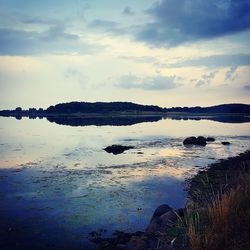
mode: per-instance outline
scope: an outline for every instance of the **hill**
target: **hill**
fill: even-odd
[[[158,112],[171,113],[175,112],[180,113],[221,113],[226,114],[224,113],[233,114],[250,114],[250,105],[246,104],[224,104],[215,106],[205,107],[196,106],[198,107],[182,107],[162,108],[158,106],[152,105],[145,105],[137,104],[129,102],[98,102],[94,103],[84,102],[71,102],[67,103],[58,104],[54,106],[50,106],[46,111],[48,113],[62,113],[66,114],[79,113],[99,113],[122,112]]]
[[[68,116],[77,116],[93,114],[91,116],[102,115],[153,115],[174,116],[178,115],[185,116],[224,115],[250,115],[250,104],[225,104],[207,107],[202,107],[198,106],[194,107],[180,107],[164,108],[154,105],[147,105],[137,104],[129,102],[97,102],[93,103],[87,102],[71,102],[65,103],[57,104],[46,109],[42,109],[30,108],[27,110],[23,110],[20,106],[14,110],[4,110],[0,111],[0,116],[11,116],[20,117],[27,116],[31,118],[57,116],[61,115]]]
[[[223,104],[214,106],[206,107],[199,107],[201,106],[193,107],[182,107],[164,108],[165,112],[173,112],[192,113],[204,113],[231,114],[250,114],[250,105],[248,104]]]
[[[67,114],[76,113],[100,113],[121,112],[129,112],[133,111],[142,112],[164,112],[164,109],[158,106],[150,105],[142,105],[129,102],[97,102],[93,103],[85,102],[72,102],[68,103],[58,104],[54,106],[50,106],[46,111],[49,113],[63,113]]]

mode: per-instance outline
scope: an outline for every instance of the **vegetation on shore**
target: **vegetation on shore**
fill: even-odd
[[[212,201],[207,203],[205,207],[196,211],[191,211],[188,213],[190,218],[187,224],[187,234],[189,238],[190,246],[191,250],[208,249],[250,249],[250,243],[249,239],[250,231],[250,175],[246,175],[238,186],[234,188],[230,188],[229,190],[223,193],[219,193],[216,195],[212,193]]]
[[[191,182],[189,193],[189,199],[186,206],[185,227],[190,249],[193,250],[205,249],[209,250],[224,249],[250,249],[250,188],[250,153],[249,151],[239,156],[212,165],[207,171],[200,172]]]

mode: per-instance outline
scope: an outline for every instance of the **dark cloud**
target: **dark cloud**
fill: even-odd
[[[130,89],[135,89],[154,90],[167,90],[172,89],[177,87],[176,81],[177,77],[175,76],[158,76],[142,78],[132,75],[127,75],[122,77],[121,77],[120,81],[116,86],[121,88]]]
[[[152,8],[146,12],[153,17],[154,21],[146,24],[138,28],[137,35],[137,39],[141,40],[154,45],[169,46],[175,46],[181,43],[203,39],[209,39],[239,32],[249,29],[250,25],[250,0],[209,0],[211,1],[203,0],[162,0],[154,4]]]
[[[225,74],[225,81],[231,81],[235,80],[236,76],[237,78],[237,73],[236,73],[238,66],[234,65],[236,66],[231,66],[227,72]]]
[[[123,9],[122,14],[130,16],[133,16],[135,14],[133,10],[128,6],[127,6]]]
[[[77,35],[71,34],[66,32],[63,26],[56,25],[43,32],[33,32],[21,30],[7,29],[0,29],[0,55],[26,55],[54,53],[87,53],[96,49],[96,47],[91,45],[85,44],[82,43]]]
[[[184,60],[176,63],[167,64],[162,64],[161,67],[182,67],[191,66],[198,67],[202,66],[214,68],[223,67],[231,67],[232,65],[245,66],[250,65],[250,54],[233,54],[231,55],[213,55],[204,57],[200,57],[191,59]]]

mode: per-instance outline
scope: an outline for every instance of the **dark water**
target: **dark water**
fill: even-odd
[[[45,120],[33,120],[23,119],[19,121],[12,118],[0,118],[0,217],[1,221],[0,232],[1,236],[0,249],[86,249],[94,247],[88,241],[90,231],[102,229],[108,230],[105,235],[111,235],[114,230],[135,231],[145,229],[155,208],[162,203],[166,203],[176,208],[183,207],[185,200],[185,179],[193,175],[201,168],[219,159],[235,155],[248,149],[250,145],[250,123],[230,123],[205,120],[180,120],[162,119],[134,124],[129,126],[92,126],[76,127],[59,125]],[[183,138],[192,135],[214,136],[217,140],[204,147],[191,147],[187,148],[182,145]],[[102,148],[112,144],[131,145],[135,148],[119,155],[107,154]],[[231,146],[222,146],[220,141],[231,141]]]

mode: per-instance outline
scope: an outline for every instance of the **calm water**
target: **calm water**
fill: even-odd
[[[0,243],[0,249],[9,249],[14,246],[18,249],[33,249],[39,247],[39,249],[55,249],[63,246],[67,249],[91,247],[88,242],[89,232],[101,229],[107,229],[106,235],[111,235],[114,230],[135,231],[145,229],[153,212],[158,205],[166,203],[176,208],[182,207],[185,201],[185,179],[193,175],[201,168],[219,159],[234,156],[250,148],[250,123],[223,123],[205,120],[196,121],[192,120],[178,120],[164,119],[153,122],[144,122],[129,126],[85,126],[71,127],[48,122],[46,119],[37,120],[6,118],[1,117],[0,122],[0,215],[1,223],[0,232],[3,239]],[[214,136],[217,140],[204,147],[191,147],[187,148],[182,145],[183,138],[192,135]],[[106,153],[103,148],[112,144],[132,145],[136,148],[119,155],[114,155]],[[231,141],[231,146],[222,146],[220,141]],[[136,208],[143,208],[139,212]]]

